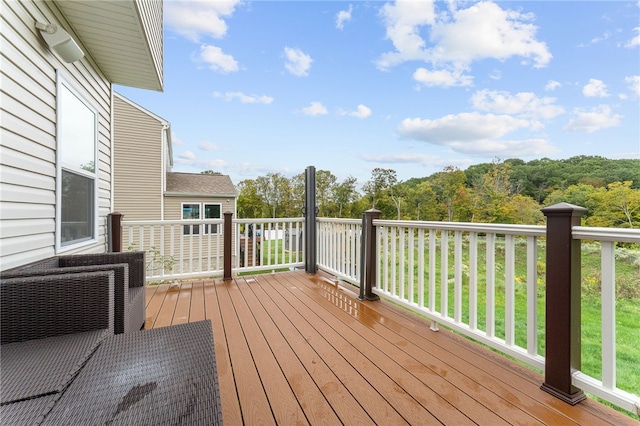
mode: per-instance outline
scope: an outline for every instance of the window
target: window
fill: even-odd
[[[56,241],[59,248],[66,248],[82,242],[95,241],[97,237],[98,210],[97,205],[97,169],[96,165],[97,143],[97,112],[80,96],[71,87],[66,81],[59,77],[57,91],[57,200]]]
[[[221,212],[221,204],[214,204],[206,203],[202,204],[196,203],[182,203],[182,220],[220,219],[222,217]],[[183,225],[183,235],[200,235],[200,224],[189,224],[187,225]],[[202,224],[203,234],[215,234],[219,233],[218,224]]]
[[[221,219],[221,204],[204,204],[204,219]],[[218,224],[205,224],[205,233],[218,234]]]
[[[200,220],[200,204],[182,203],[182,220]],[[200,225],[196,224],[183,225],[183,235],[199,235],[199,226]]]

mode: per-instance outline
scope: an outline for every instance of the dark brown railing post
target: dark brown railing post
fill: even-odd
[[[107,234],[108,232],[107,241],[108,245],[107,252],[122,252],[122,218],[124,214],[117,212],[113,212],[108,214],[107,226]]]
[[[581,368],[581,254],[580,240],[572,239],[572,227],[580,225],[582,217],[587,209],[566,203],[560,203],[541,210],[547,218],[546,277],[546,307],[545,380],[541,389],[572,405],[574,405],[587,398],[581,390],[572,385],[572,373]]]
[[[224,219],[223,228],[223,280],[227,281],[232,279],[232,218],[233,212],[223,212]]]
[[[363,213],[362,224],[361,251],[360,280],[360,287],[359,300],[378,300],[380,297],[373,293],[372,289],[376,282],[376,266],[378,261],[377,256],[376,235],[377,231],[372,221],[380,218],[381,212],[375,209],[371,209]]]

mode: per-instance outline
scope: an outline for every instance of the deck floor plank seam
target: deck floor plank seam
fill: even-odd
[[[357,299],[358,288],[346,283],[337,284],[326,272],[310,273],[295,271],[237,277],[229,281],[207,278],[176,283],[146,286],[145,329],[208,319],[212,322],[223,418],[225,424],[328,424],[470,424],[627,425],[639,425],[636,421],[589,398],[573,407],[540,390],[542,375],[443,327],[438,333],[429,330],[430,321],[388,301],[364,302]]]
[[[389,358],[377,348],[365,341],[346,324],[336,322],[332,314],[321,317],[312,309],[308,314],[314,321],[308,320],[316,328],[322,327],[331,344],[335,347],[340,347],[340,351],[348,356],[349,360],[372,385],[383,392],[383,397],[389,401],[409,422],[413,423],[428,416],[433,416],[432,422],[441,422],[454,421],[460,424],[468,424],[473,423],[465,416],[441,397],[432,392],[423,392],[428,390],[412,381],[408,374],[403,374],[399,371],[405,370],[392,360],[385,363]],[[281,292],[282,297],[289,300],[293,307],[302,315],[307,304],[294,292],[282,285],[277,287]],[[314,302],[320,304],[326,300],[325,310],[335,306],[326,299]],[[378,363],[375,356],[371,359],[374,352],[379,352]],[[412,390],[417,392],[407,391],[407,387]],[[335,308],[342,312],[341,308]]]
[[[271,347],[278,344],[277,336],[268,333],[268,329],[273,327],[264,315],[260,315],[262,306],[250,296],[253,294],[245,289],[246,281],[241,278],[235,278],[235,287],[229,287],[229,291],[232,296],[238,315],[258,372],[273,410],[275,419],[278,424],[309,424],[292,389],[284,371],[277,358],[277,348]],[[289,360],[291,361],[293,357],[290,353]]]
[[[347,410],[341,409],[337,410],[343,423],[357,422],[361,418],[363,422],[370,418],[369,422],[378,420],[383,424],[402,424],[404,421],[389,404],[378,396],[375,401],[384,404],[371,410],[363,410],[362,401],[366,404],[373,401],[359,399],[354,395],[353,388],[349,389],[344,379],[344,370],[347,362],[338,362],[342,355],[325,340],[319,331],[307,324],[305,319],[287,306],[282,306],[283,300],[278,294],[274,298],[271,286],[262,285],[254,287],[256,292],[260,292],[260,300],[267,300],[279,309],[278,326],[286,330],[292,330],[287,335],[298,333],[300,337],[313,352],[312,362],[306,361],[307,365],[311,364],[316,370],[320,369],[320,377],[313,379],[318,382],[318,386],[326,392],[326,398],[334,404],[335,398],[343,392],[349,392],[350,406]],[[361,395],[367,389],[371,389],[371,385],[364,380],[356,381],[361,387],[357,389]],[[352,369],[349,374],[352,379],[355,375]],[[340,409],[344,406],[344,401],[340,401]],[[357,404],[358,411],[354,411],[354,404]],[[356,416],[357,412],[361,417]],[[370,392],[367,396],[372,396]]]

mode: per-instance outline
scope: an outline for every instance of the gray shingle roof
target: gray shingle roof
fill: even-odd
[[[211,196],[237,196],[237,192],[229,176],[227,175],[217,175],[189,173],[167,172],[166,194],[196,195]]]

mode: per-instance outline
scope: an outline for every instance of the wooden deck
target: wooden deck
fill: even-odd
[[[590,399],[572,407],[541,391],[542,376],[445,330],[430,332],[428,322],[386,302],[360,302],[351,289],[333,284],[321,273],[314,275],[299,271],[241,277],[225,282],[220,279],[191,281],[172,285],[165,284],[147,287],[146,329],[205,319],[212,319],[224,423],[228,425],[281,424],[337,425],[342,424],[421,425],[442,424],[455,425],[548,424],[617,425],[638,423]]]

